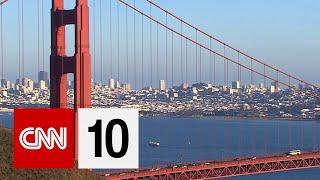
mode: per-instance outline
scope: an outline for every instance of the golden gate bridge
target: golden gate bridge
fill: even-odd
[[[67,99],[67,86],[68,74],[74,74],[74,110],[91,106],[91,79],[99,81],[96,73],[100,71],[100,82],[103,83],[103,78],[108,71],[108,78],[122,79],[127,83],[133,83],[135,87],[154,86],[155,82],[164,79],[173,86],[179,83],[206,82],[216,86],[221,82],[224,88],[228,88],[231,79],[235,79],[239,82],[248,82],[252,84],[258,81],[263,81],[264,85],[271,82],[278,87],[282,86],[303,96],[319,99],[319,87],[285,71],[256,58],[211,35],[154,2],[149,0],[141,0],[144,4],[141,8],[137,6],[136,1],[115,0],[105,1],[100,0],[92,1],[90,5],[87,0],[75,0],[75,9],[65,9],[65,2],[61,0],[52,0],[51,17],[51,44],[50,67],[50,108],[63,108],[68,106]],[[311,151],[306,151],[299,155],[291,156],[284,154],[271,155],[248,159],[246,158],[226,159],[219,161],[207,161],[203,163],[187,163],[182,166],[163,165],[156,171],[153,167],[130,172],[111,174],[107,179],[208,179],[299,169],[320,167],[320,153],[316,147]],[[25,0],[2,0],[1,5],[1,75],[3,79],[6,65],[3,57],[5,45],[3,39],[5,31],[3,21],[3,8],[10,3],[17,3],[18,9],[18,38],[19,60],[18,65],[19,79],[25,78],[25,36],[33,36],[25,33]],[[39,0],[35,3],[37,11],[37,51],[38,71],[41,67],[41,57],[43,69],[45,56],[44,37],[39,37],[49,33],[44,31],[44,13],[43,0]],[[74,25],[74,51],[72,55],[67,55],[67,37],[66,29],[67,25]],[[305,89],[298,88],[299,83],[309,87]],[[93,21],[92,29],[90,29],[90,17]],[[90,40],[90,30],[92,30],[92,35]],[[89,48],[91,43],[94,48]],[[108,26],[108,30],[102,27]]]

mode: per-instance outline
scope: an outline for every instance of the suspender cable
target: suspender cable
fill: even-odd
[[[22,34],[21,33],[22,42],[21,40],[22,46],[22,77],[25,78],[24,67],[24,54],[25,56],[24,51],[24,0],[22,0],[21,3],[22,12],[21,16],[22,14],[21,21],[21,32]]]
[[[94,0],[93,3],[93,54],[94,52],[93,57],[93,78],[95,83],[96,81],[96,67],[95,69],[96,65],[96,14],[95,16],[96,10],[95,12],[96,8],[96,0]]]
[[[119,7],[119,3],[117,0],[117,81],[120,82],[120,31],[119,33],[120,29],[119,25],[120,21],[119,23],[120,20],[119,17],[120,19]]]
[[[39,73],[40,69],[40,0],[37,0],[37,73]],[[41,79],[38,79],[38,83],[40,80]]]
[[[289,147],[291,150],[292,142],[292,138],[291,136],[292,134],[291,129],[292,131],[291,126],[291,121],[287,122],[289,123]],[[289,108],[288,110],[291,115],[292,115],[292,110],[291,112],[292,107],[292,103],[290,95],[288,98],[289,104],[288,108]],[[288,79],[289,77],[288,82],[289,80],[288,84],[289,82],[289,94],[291,94],[291,79],[289,75]]]
[[[1,38],[0,41],[1,45],[0,43],[1,49],[0,48],[1,53],[0,57],[1,59],[1,77],[0,82],[3,78],[4,80],[4,54],[3,56],[4,52],[4,48],[3,45],[4,47],[3,40],[3,7],[1,3],[0,7],[1,5],[0,9],[1,7],[0,11],[1,9],[0,18],[0,28],[1,34],[0,33]]]
[[[142,19],[141,17],[142,22],[141,20],[141,26],[142,30],[141,30],[142,46],[141,50],[142,52],[141,59],[142,63],[141,68],[141,73],[142,77],[141,75],[142,82],[141,80],[142,88],[144,87],[144,15],[141,15]]]
[[[198,46],[199,45],[195,44],[196,50],[196,83],[198,83]],[[198,43],[198,38],[197,35],[198,37],[197,33],[197,29],[196,31],[196,43]]]
[[[202,49],[200,45],[199,61],[200,67],[199,66],[200,72],[200,83],[202,83]]]
[[[238,65],[238,80],[241,84],[240,75],[240,68],[242,68]],[[241,64],[240,63],[240,54],[238,51],[237,54],[238,64]]]
[[[133,23],[134,29],[133,27],[134,31],[134,37],[133,35],[134,41],[134,45],[133,43],[134,47],[134,88],[137,89],[137,73],[136,69],[137,67],[136,62],[137,64],[136,59],[136,13],[134,10],[133,14],[134,12],[133,17],[134,21]],[[136,5],[135,0],[134,1],[134,8]]]
[[[172,64],[171,62],[172,66],[171,68],[173,69],[171,69],[172,75],[172,88],[174,85],[174,34],[172,31],[172,55],[171,53],[172,57]]]
[[[128,8],[126,5],[126,82],[128,86],[129,80],[129,54],[128,39]]]
[[[150,21],[150,67],[151,65],[150,74],[150,85],[152,88],[153,82],[153,59],[152,54],[153,56],[152,50],[153,52],[152,39],[152,20],[150,19],[149,23]],[[151,3],[149,3],[150,7],[149,12],[151,18],[152,16],[152,7]]]
[[[156,83],[159,79],[159,67],[160,69],[159,64],[159,24],[157,24],[157,43],[156,45],[157,47],[156,46],[157,50],[156,65],[156,73],[157,77],[156,78]],[[160,87],[159,88],[160,90]]]
[[[223,53],[224,59],[224,86],[227,86],[226,81],[226,60],[225,56],[226,58],[225,53],[225,44],[224,47]]]
[[[229,85],[229,62],[227,59],[226,64],[226,83],[228,87]],[[226,47],[225,45],[224,47]],[[225,48],[224,50],[226,50]],[[224,52],[226,53],[226,51]],[[226,54],[224,55],[226,56]]]
[[[277,135],[278,147],[282,148],[280,146],[280,123],[278,119],[277,121]],[[276,75],[276,80],[275,87],[277,93],[278,91],[279,86],[278,88],[279,85],[278,84],[279,78],[279,74],[277,70]]]
[[[166,65],[165,69],[166,75],[165,73],[166,78],[166,82],[168,82],[168,31],[169,30],[165,29],[166,35],[166,43],[165,41],[166,46],[165,44],[166,48],[165,52],[166,54]],[[165,21],[167,27],[168,24],[168,16],[166,12],[166,23]]]
[[[181,58],[180,56],[181,62],[181,68],[180,66],[181,70],[181,74],[182,84],[184,81],[183,73],[184,75],[183,70],[183,41],[182,36],[180,36],[181,44]],[[180,33],[183,34],[182,29],[183,29],[183,25],[181,20],[180,23],[181,21]]]
[[[100,5],[99,12],[100,18],[99,16],[100,20],[99,18],[100,22],[100,78],[102,84],[103,82],[103,46],[102,42],[103,38],[102,29],[102,0],[100,0]]]
[[[213,78],[212,75],[213,77],[212,72],[212,63],[213,65],[212,58],[212,52],[208,52],[210,53],[210,82],[212,85],[213,79]],[[210,49],[212,49],[212,42],[210,38]]]
[[[45,49],[45,45],[44,30],[44,0],[41,0],[42,8],[42,16],[41,14],[42,18],[42,28],[41,26],[42,30],[42,70],[44,71],[46,66],[45,65],[45,61],[46,63],[45,58],[46,60]]]
[[[187,84],[188,80],[188,41],[189,40],[185,39],[186,40],[185,45],[185,52],[186,50],[185,54],[186,58],[185,56],[186,62],[185,67],[186,77],[186,81],[185,81]]]
[[[251,58],[251,84],[253,84],[253,70],[252,72],[253,66],[253,60]]]
[[[264,64],[264,86],[266,87],[267,86],[266,81],[266,66]]]
[[[109,19],[110,25],[109,23],[110,30],[109,28],[110,38],[109,36],[110,40],[110,78],[113,78],[113,45],[112,38],[113,40],[112,35],[112,0],[110,0],[109,3]]]
[[[216,54],[213,54],[213,63],[214,61],[213,66],[213,83],[216,87]]]
[[[21,55],[22,57],[21,48],[21,9],[20,5],[21,7],[20,2],[21,4],[20,0],[18,0],[18,36],[19,52],[19,62],[18,66],[19,70],[19,85],[21,82]]]

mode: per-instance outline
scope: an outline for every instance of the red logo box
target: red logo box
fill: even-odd
[[[74,162],[74,113],[73,109],[14,109],[14,153],[13,162],[14,168],[73,168]]]

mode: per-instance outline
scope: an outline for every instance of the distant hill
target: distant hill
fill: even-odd
[[[77,180],[86,179],[90,179],[96,180],[101,179],[101,177],[88,170],[79,170],[75,168],[70,170],[58,169],[60,170],[44,169],[22,169],[14,170],[12,165],[13,153],[13,147],[12,136],[13,138],[12,130],[8,129],[0,128],[0,179],[3,180],[10,179],[33,180],[35,179],[40,180],[48,179],[52,180],[57,179],[61,180],[68,179]]]

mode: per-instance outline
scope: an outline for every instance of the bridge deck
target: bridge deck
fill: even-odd
[[[212,179],[226,177],[246,175],[253,174],[273,172],[278,171],[282,171],[307,168],[320,167],[320,152],[319,151],[313,152],[304,153],[300,155],[291,156],[285,155],[279,155],[275,156],[254,158],[240,159],[236,159],[228,161],[218,162],[210,162],[193,164],[189,164],[177,166],[169,166],[162,168],[155,168],[145,169],[137,171],[126,172],[108,175],[104,176],[108,179],[205,179],[209,178]]]

